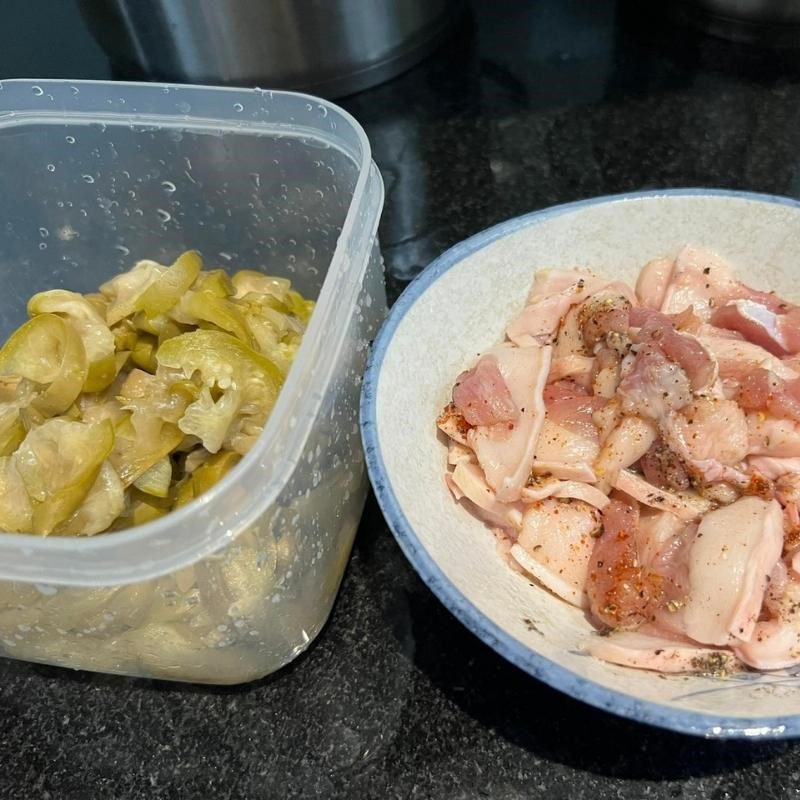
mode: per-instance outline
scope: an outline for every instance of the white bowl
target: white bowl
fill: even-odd
[[[729,260],[747,283],[800,298],[800,202],[778,197],[713,190],[672,190],[605,197],[561,206],[514,219],[483,232],[452,248],[427,268],[403,293],[375,342],[362,396],[362,430],[370,475],[380,506],[403,551],[432,591],[472,631],[512,663],[567,694],[620,715],[667,728],[708,737],[778,738],[800,736],[800,675],[745,672],[729,678],[660,675],[607,664],[585,654],[584,647],[593,629],[582,613],[510,569],[501,557],[489,529],[454,502],[443,481],[447,452],[436,433],[435,418],[448,399],[454,377],[481,352],[502,339],[506,322],[522,307],[536,269],[582,265],[631,282],[648,259],[675,253],[685,242],[712,249]]]

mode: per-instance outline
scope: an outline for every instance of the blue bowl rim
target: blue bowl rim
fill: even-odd
[[[407,312],[429,287],[448,271],[469,256],[499,239],[522,229],[586,207],[630,200],[669,197],[719,197],[741,199],[800,208],[800,201],[788,197],[744,191],[697,188],[636,191],[603,196],[557,205],[513,218],[490,227],[453,246],[437,258],[412,281],[393,306],[374,342],[365,371],[360,406],[360,424],[369,476],[381,510],[401,549],[422,579],[451,613],[480,639],[506,659],[532,676],[572,697],[620,716],[678,732],[710,738],[750,739],[782,739],[800,737],[800,714],[768,717],[730,717],[679,709],[651,701],[641,700],[619,691],[604,687],[547,658],[511,636],[480,611],[447,577],[422,544],[404,513],[388,478],[378,439],[376,424],[376,391],[385,355],[397,328]]]

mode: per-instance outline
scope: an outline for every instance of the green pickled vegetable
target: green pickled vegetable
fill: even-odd
[[[57,418],[49,420],[28,434],[12,458],[23,483],[32,507],[32,529],[46,535],[72,515],[88,494],[114,444],[114,427],[109,421],[96,424],[89,424]]]
[[[117,374],[115,358],[115,338],[104,318],[94,305],[80,294],[64,290],[52,290],[34,295],[28,303],[28,311],[31,316],[49,313],[61,315],[71,324],[81,338],[87,361],[87,374],[82,390],[91,393],[103,390],[113,381]]]
[[[173,307],[189,289],[197,278],[202,267],[202,261],[197,251],[187,251],[180,256],[170,268],[166,270],[141,293],[135,304],[136,309],[142,311],[149,317],[156,317],[163,314]]]
[[[149,522],[201,496],[230,471],[260,436],[300,343],[314,304],[294,291],[289,280],[243,269],[231,278],[223,269],[204,271],[199,253],[188,250],[169,267],[146,259],[102,285],[98,293],[84,295],[61,288],[35,294],[28,303],[29,321],[15,331],[0,350],[0,530],[62,536],[87,536]]]
[[[61,316],[47,313],[36,316],[15,331],[0,351],[0,376],[15,376],[27,379],[40,386],[40,393],[30,403],[43,414],[50,416],[62,413],[72,405],[82,390],[87,376],[87,362],[85,350],[79,335]]]

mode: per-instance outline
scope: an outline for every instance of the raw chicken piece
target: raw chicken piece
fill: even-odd
[[[689,489],[691,485],[688,469],[681,458],[667,446],[660,438],[651,447],[640,461],[639,465],[646,480],[658,487],[682,491]]]
[[[540,475],[549,474],[561,479],[595,481],[595,474],[591,466],[597,457],[599,450],[596,436],[591,438],[545,419],[537,444],[533,466],[533,472]]]
[[[587,274],[559,271],[544,271],[538,272],[526,306],[520,314],[508,327],[506,331],[508,338],[514,343],[520,346],[528,346],[532,344],[548,344],[552,342],[562,320],[571,307],[581,302],[593,293],[608,285],[609,281]]]
[[[688,246],[682,249],[678,256],[662,301],[661,311],[665,313],[678,313],[690,307],[694,308],[694,313],[706,320],[709,319],[719,298],[728,299],[736,290],[738,285],[728,264],[719,256],[701,249]]]
[[[594,360],[594,369],[592,375],[591,385],[592,393],[597,397],[611,400],[616,394],[621,378],[621,359],[619,354],[614,348],[604,347],[599,350]]]
[[[731,301],[746,300],[756,303],[774,312],[783,313],[791,310],[792,306],[773,293],[753,289],[737,280],[728,264],[716,254],[695,247],[687,246],[679,253],[660,309],[666,313],[677,313],[691,306],[696,314],[708,321],[716,310]]]
[[[635,541],[639,560],[644,564],[654,564],[669,542],[682,534],[687,527],[686,523],[670,512],[644,506],[640,511],[639,523],[635,535]]]
[[[635,629],[652,617],[663,600],[663,578],[641,562],[638,552],[636,538],[639,522],[638,503],[629,500],[615,496],[602,512],[603,530],[595,542],[590,561],[586,589],[592,614],[601,623],[612,628]]]
[[[599,343],[603,342],[609,334],[618,334],[627,336],[630,324],[631,301],[623,294],[614,290],[615,283],[605,289],[592,295],[581,304],[579,312],[579,321],[585,346],[591,350]]]
[[[609,280],[595,275],[587,270],[576,267],[568,270],[552,269],[537,270],[534,274],[533,282],[525,304],[531,304],[539,301],[549,296],[571,291],[586,290],[586,296],[608,284]]]
[[[530,347],[515,347],[505,344],[494,348],[491,352],[497,359],[498,367],[520,413],[518,421],[489,426],[476,426],[467,432],[467,443],[475,452],[478,461],[485,473],[487,482],[495,491],[500,502],[512,502],[518,499],[530,473],[545,415],[543,392],[549,370],[552,348],[535,345]]]
[[[554,478],[540,478],[534,480],[522,489],[521,502],[535,502],[551,497],[566,499],[575,499],[583,501],[599,509],[605,508],[609,502],[608,497],[595,487],[581,481],[573,480],[562,480]]]
[[[554,359],[563,359],[576,356],[583,357],[591,357],[592,353],[584,342],[581,320],[580,305],[574,305],[568,310],[561,323],[557,333],[557,337],[554,346]]]
[[[506,422],[516,422],[519,417],[519,410],[512,399],[511,394],[499,369],[497,358],[493,355],[487,354],[479,359],[475,366],[461,374],[456,380],[453,391],[453,404],[471,426],[488,426]]]
[[[667,289],[674,267],[674,260],[669,258],[659,258],[648,262],[639,274],[636,285],[636,294],[641,305],[658,310],[662,308]]]
[[[649,344],[641,347],[636,356],[631,369],[622,377],[617,394],[622,401],[623,411],[629,414],[637,414],[655,421],[665,418],[670,411],[680,409],[691,401],[692,397],[691,385],[685,372],[678,364],[666,358],[664,352],[656,345]]]
[[[755,369],[762,368],[772,371],[781,379],[790,380],[800,377],[800,372],[795,371],[789,364],[783,362],[757,345],[743,340],[706,335],[699,335],[701,342],[717,361],[720,377],[732,379],[738,382],[743,380]]]
[[[780,458],[793,457],[800,454],[800,424],[788,419],[776,419],[766,416],[760,412],[751,412],[746,415],[748,427],[748,451],[750,455],[762,455]]]
[[[466,421],[461,413],[457,409],[453,403],[448,403],[443,410],[437,419],[437,427],[451,439],[462,445],[467,446],[467,434],[472,426]]]
[[[470,448],[452,439],[448,440],[448,464],[453,466],[462,462],[476,462],[474,453]]]
[[[586,606],[585,587],[589,561],[600,524],[600,513],[593,507],[579,500],[560,500],[549,498],[531,506],[524,512],[522,527],[516,545],[511,548],[511,556],[523,567],[549,589],[572,604],[581,607]]]
[[[635,631],[619,631],[603,637],[592,637],[588,649],[591,655],[605,661],[624,666],[667,673],[696,673],[716,675],[738,670],[741,666],[734,655],[729,650],[699,646],[689,641],[645,634]]]
[[[773,417],[784,418],[800,421],[800,378],[787,381],[780,378],[772,372],[762,368],[751,371],[741,382],[737,397],[738,405],[747,410],[763,410]]]
[[[455,467],[454,471],[445,475],[448,485],[457,500],[465,498],[473,505],[477,515],[493,526],[519,529],[522,520],[521,505],[499,503],[495,494],[486,482],[482,471],[477,464],[469,462],[460,462]]]
[[[551,423],[567,429],[583,437],[596,443],[598,439],[598,431],[593,419],[594,413],[601,409],[606,403],[604,399],[590,395],[586,389],[571,381],[561,381],[549,384],[545,389],[543,394],[547,412],[547,418]]]
[[[793,355],[800,351],[800,314],[796,308],[785,313],[777,313],[752,300],[738,300],[728,303],[716,310],[711,318],[712,325],[733,330],[743,335],[747,340],[760,346],[776,356]]]
[[[774,481],[785,475],[797,474],[800,475],[800,456],[781,458],[777,458],[766,456],[752,456],[748,458],[748,465],[751,470],[763,476],[765,479]]]
[[[630,470],[622,469],[614,483],[615,488],[641,503],[650,507],[669,512],[684,522],[694,521],[711,509],[711,503],[693,492],[675,493],[652,485],[643,478]]]
[[[640,329],[635,338],[640,343],[659,347],[665,357],[681,367],[689,379],[693,391],[701,391],[711,386],[717,378],[717,367],[715,359],[698,338],[689,333],[676,331],[674,320],[659,312],[646,308],[637,308],[630,311],[630,323]]]
[[[553,358],[548,378],[549,383],[566,379],[570,379],[585,388],[590,389],[592,384],[592,375],[594,367],[595,359],[588,356],[571,355],[558,358]]]
[[[526,306],[521,313],[508,327],[506,331],[508,338],[514,343],[524,347],[533,343],[548,344],[552,343],[563,319],[571,307],[581,303],[589,297],[604,289],[623,296],[626,300],[632,303],[636,302],[635,296],[628,286],[622,283],[613,282],[585,273],[550,271],[540,280],[541,271],[537,276]]]
[[[690,590],[682,614],[685,632],[691,639],[704,644],[726,645],[734,641],[748,641],[752,635],[760,612],[768,577],[780,557],[783,543],[782,514],[780,506],[775,500],[767,501],[754,497],[744,497],[731,504],[710,512],[702,520],[688,554]]]
[[[657,430],[651,422],[636,416],[625,416],[607,438],[594,463],[594,468],[601,481],[599,488],[606,489],[613,485],[616,480],[620,470],[629,467],[641,458],[649,449],[657,437]]]
[[[797,576],[788,573],[782,563],[778,562],[779,567],[772,574],[769,588],[765,597],[765,610],[771,618],[757,622],[750,640],[734,647],[734,651],[741,660],[757,669],[778,669],[791,667],[800,663],[800,581]]]
[[[737,403],[730,400],[711,398],[698,398],[679,411],[673,418],[673,432],[682,442],[682,452],[687,453],[691,461],[713,459],[725,465],[733,466],[740,463],[748,453],[748,430],[746,417]]]

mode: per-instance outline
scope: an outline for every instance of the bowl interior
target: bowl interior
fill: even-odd
[[[490,531],[454,502],[443,481],[447,450],[436,434],[434,420],[447,399],[454,377],[481,352],[501,339],[506,323],[522,305],[536,269],[584,265],[609,276],[634,281],[640,267],[651,258],[675,253],[686,243],[711,248],[730,261],[743,281],[800,298],[795,284],[800,262],[800,204],[755,196],[687,191],[586,201],[513,220],[458,245],[436,262],[400,299],[376,344],[364,399],[365,436],[373,481],[386,516],[408,556],[434,591],[475,632],[513,662],[564,691],[612,711],[671,728],[714,736],[786,736],[800,733],[800,677],[746,673],[729,678],[665,676],[605,664],[583,653],[592,628],[582,613],[510,569],[502,560]]]

